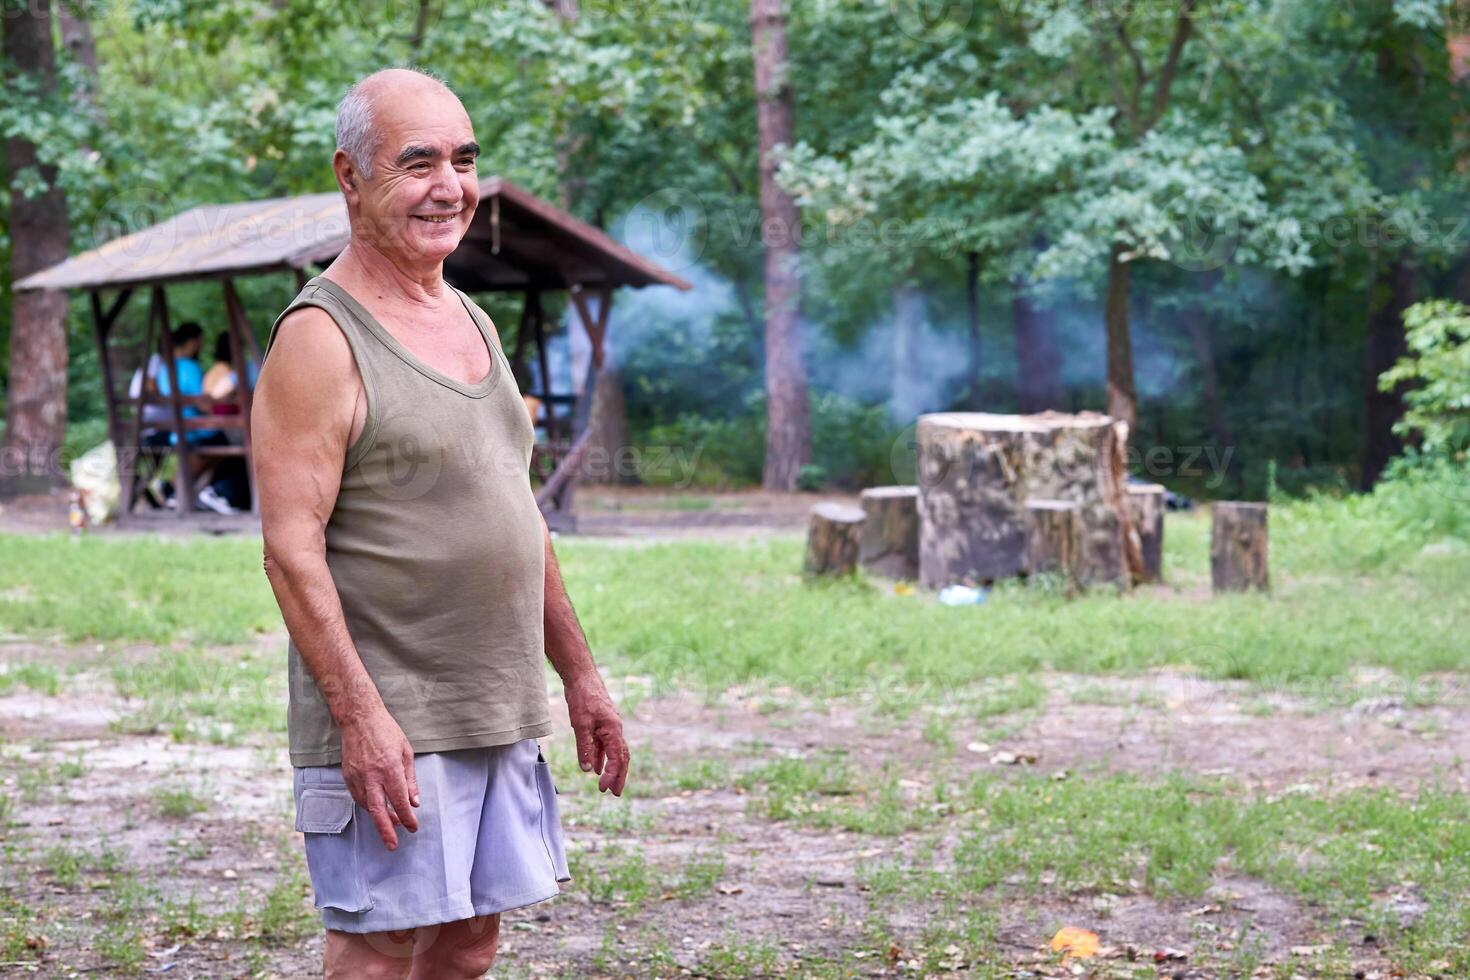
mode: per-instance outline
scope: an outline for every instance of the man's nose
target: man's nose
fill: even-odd
[[[458,174],[452,163],[446,162],[435,169],[434,178],[430,191],[431,199],[436,202],[457,205],[461,201],[463,194]]]

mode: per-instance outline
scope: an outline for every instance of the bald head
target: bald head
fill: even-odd
[[[445,82],[428,72],[417,68],[390,68],[377,71],[360,80],[350,88],[339,104],[336,127],[337,147],[345,153],[366,180],[373,177],[373,158],[382,145],[390,120],[381,118],[380,106],[386,106],[390,111],[403,103],[421,103],[426,100],[451,100],[464,113],[462,103]]]

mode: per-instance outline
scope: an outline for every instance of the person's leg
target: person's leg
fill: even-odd
[[[437,937],[414,950],[411,980],[478,980],[491,969],[498,947],[500,913],[445,924],[439,927]]]
[[[204,487],[209,485],[213,479],[213,472],[219,461],[219,457],[196,455],[191,455],[191,468],[192,482],[196,493]],[[197,438],[190,434],[190,448],[229,445],[228,438],[221,432],[216,431],[205,437]]]
[[[492,966],[498,947],[500,915],[495,914],[410,930],[360,934],[328,930],[324,959],[325,980],[359,978],[366,980],[479,980]]]
[[[415,931],[358,934],[327,930],[324,957],[324,980],[406,980],[410,975],[416,943]]]

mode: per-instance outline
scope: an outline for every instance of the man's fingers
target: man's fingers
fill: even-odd
[[[399,822],[410,832],[416,832],[418,828],[417,819],[409,800],[409,787],[403,771],[399,770],[389,776],[384,785],[385,792]]]
[[[574,729],[579,763],[583,771],[591,771],[593,767],[594,749],[594,740],[589,726],[584,725],[574,725]]]
[[[405,755],[404,770],[407,784],[407,788],[410,804],[417,808],[420,804],[420,798],[412,749],[406,745],[404,751]]]
[[[375,825],[386,848],[391,851],[396,850],[397,842],[397,836],[394,830],[392,821],[389,816],[387,803],[381,792],[377,792],[375,802],[366,809]]]
[[[614,729],[602,737],[606,754],[606,765],[599,782],[599,789],[604,792],[611,789],[614,795],[620,796],[625,783],[630,756],[626,743],[620,731]]]
[[[620,738],[620,752],[617,765],[617,779],[612,788],[614,795],[621,796],[626,782],[630,766],[630,753],[625,741]]]

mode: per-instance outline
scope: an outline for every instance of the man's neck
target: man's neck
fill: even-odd
[[[372,243],[354,236],[344,250],[323,273],[326,277],[346,286],[354,293],[369,292],[374,299],[425,307],[438,307],[449,289],[442,275],[442,259],[416,267],[402,265]]]

